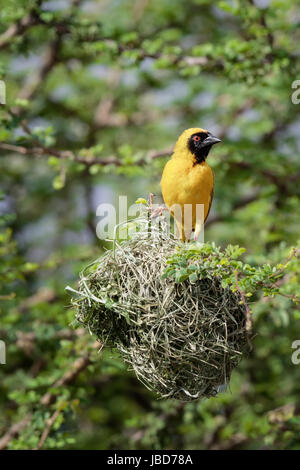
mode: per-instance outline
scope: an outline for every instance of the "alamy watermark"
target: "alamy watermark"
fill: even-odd
[[[295,365],[299,365],[300,363],[300,340],[296,340],[292,342],[291,348],[295,350],[292,355],[291,358],[292,363]]]
[[[163,232],[164,237],[169,237],[173,231],[176,238],[192,239],[200,242],[204,242],[204,204],[186,204],[182,205],[176,204],[169,208],[159,204],[152,204],[147,207],[143,204],[133,204],[128,207],[128,200],[126,195],[120,195],[118,203],[118,209],[115,205],[108,203],[103,203],[98,206],[96,212],[97,217],[101,217],[101,220],[97,223],[96,232],[98,238],[103,240],[116,238],[123,240],[137,232],[144,233],[146,238],[152,234],[157,234],[158,231]]]
[[[0,364],[6,364],[6,345],[4,341],[2,340],[0,340]]]
[[[300,79],[296,80],[294,80],[291,86],[293,90],[294,89],[296,90],[292,93],[291,98],[292,103],[296,105],[300,103]]]
[[[0,80],[0,104],[5,105],[6,103],[6,86],[4,81]]]

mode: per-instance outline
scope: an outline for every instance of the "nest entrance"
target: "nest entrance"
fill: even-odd
[[[248,338],[245,326],[245,307],[241,302],[240,295],[222,287],[221,279],[212,277],[199,280],[192,284],[188,281],[176,284],[173,279],[161,279],[167,260],[174,252],[179,243],[171,238],[147,237],[136,234],[134,238],[116,245],[115,249],[107,252],[97,261],[82,273],[79,285],[80,297],[74,300],[77,320],[97,336],[102,343],[117,348],[123,358],[135,372],[138,378],[148,388],[154,391],[162,398],[171,397],[184,401],[215,396],[218,392],[220,386],[229,382],[232,371],[238,364],[244,352],[249,351]]]

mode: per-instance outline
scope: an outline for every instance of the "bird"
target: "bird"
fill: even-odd
[[[190,240],[194,231],[194,240],[198,239],[203,225],[208,217],[211,207],[214,194],[214,175],[213,171],[206,161],[212,146],[220,142],[220,139],[207,130],[200,128],[189,128],[182,133],[176,142],[172,156],[166,164],[163,171],[161,181],[162,196],[165,204],[173,216],[175,220],[179,236],[183,241]],[[203,207],[203,212],[199,208]]]

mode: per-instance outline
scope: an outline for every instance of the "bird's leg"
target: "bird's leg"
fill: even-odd
[[[193,234],[193,230],[191,228],[188,232],[185,226],[184,233],[185,237],[185,241],[189,242],[193,239],[192,232]]]
[[[176,238],[178,238],[184,241],[185,241],[185,236],[183,226],[177,219],[175,219],[176,227],[175,234]]]
[[[190,230],[187,234],[184,224],[175,219],[176,224],[177,228],[177,233],[176,233],[183,242],[190,242],[191,238],[192,230]]]
[[[200,235],[202,228],[203,224],[202,226],[202,221],[197,221],[195,226],[194,233],[193,237],[194,241],[197,241]]]

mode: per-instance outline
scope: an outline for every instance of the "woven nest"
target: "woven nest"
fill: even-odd
[[[148,388],[156,392],[161,398],[171,397],[184,401],[215,396],[223,385],[229,383],[232,371],[238,364],[242,356],[249,348],[248,338],[245,326],[245,308],[238,293],[234,293],[228,288],[222,287],[220,278],[211,277],[199,280],[192,284],[188,281],[176,284],[173,279],[161,279],[167,260],[175,251],[178,241],[168,237],[146,237],[144,232],[136,234],[132,239],[115,245],[114,250],[107,251],[101,258],[87,268],[81,275],[78,292],[80,295],[72,301],[75,306],[77,320],[97,336],[101,343],[117,348],[124,359],[135,372],[138,378]]]

